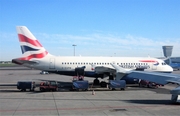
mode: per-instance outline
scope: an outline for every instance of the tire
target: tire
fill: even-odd
[[[143,84],[139,83],[139,87],[142,87],[142,85]]]
[[[95,79],[93,83],[95,84],[93,85],[99,85],[99,83],[100,83],[98,79]]]
[[[44,89],[42,88],[40,88],[40,91],[44,91]]]
[[[101,87],[107,87],[107,83],[106,82],[102,82],[100,83]]]

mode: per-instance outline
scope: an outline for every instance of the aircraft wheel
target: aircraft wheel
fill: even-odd
[[[103,81],[100,83],[101,87],[107,87],[107,83]]]
[[[98,79],[95,79],[93,83],[95,85],[99,85],[100,83]]]

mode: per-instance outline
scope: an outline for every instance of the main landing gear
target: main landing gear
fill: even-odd
[[[94,79],[93,84],[94,85],[100,85],[102,87],[107,87],[107,83],[105,81],[101,81],[101,83],[98,78]]]
[[[99,79],[97,77],[95,80],[94,78],[93,85],[99,85],[100,83]]]
[[[103,81],[100,82],[98,78],[97,76],[95,80],[94,78],[93,85],[100,85],[102,87],[107,87],[107,82]],[[113,75],[109,75],[109,80],[114,80],[114,76]]]

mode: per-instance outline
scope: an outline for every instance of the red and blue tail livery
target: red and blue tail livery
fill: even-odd
[[[19,26],[15,29],[17,29],[18,36],[21,48],[21,49],[23,56],[20,58],[18,59],[23,60],[30,60],[34,58],[37,59],[45,57],[48,53],[45,49],[40,43],[27,28],[28,27],[23,26]]]

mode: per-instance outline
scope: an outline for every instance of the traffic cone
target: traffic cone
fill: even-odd
[[[92,94],[93,95],[95,95],[95,91],[93,89]]]

